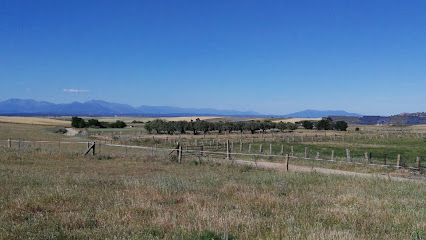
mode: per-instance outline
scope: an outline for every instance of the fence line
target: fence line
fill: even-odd
[[[244,157],[285,158],[287,154],[283,153],[278,155],[269,153],[270,154],[254,153],[244,153],[232,152],[229,141],[225,142],[227,147],[225,152],[211,151],[191,149],[184,149],[179,145],[175,148],[159,148],[155,146],[140,146],[120,144],[113,144],[108,141],[81,141],[77,142],[63,141],[52,141],[38,140],[34,141],[24,140],[15,140],[10,139],[6,140],[8,148],[12,148],[11,143],[19,143],[19,150],[21,147],[21,143],[57,143],[60,149],[61,144],[87,144],[87,148],[86,151],[89,152],[89,143],[97,144],[99,153],[101,151],[100,147],[103,146],[125,148],[127,156],[127,149],[133,149],[150,150],[154,156],[155,151],[166,152],[170,154],[176,150],[178,156],[182,157],[182,154],[188,154],[204,156],[218,155],[224,158],[229,159],[240,156]],[[369,163],[355,161],[355,158],[347,157],[347,161],[335,160],[334,151],[332,151],[331,159],[325,159],[320,157],[319,152],[318,151],[316,157],[311,157],[307,154],[306,149],[303,157],[299,156],[303,154],[296,154],[293,150],[288,154],[290,159],[297,159],[319,161],[323,161],[339,163],[344,163],[375,166],[388,167],[394,167],[398,169],[425,170],[426,168],[421,166],[419,156],[416,160],[416,167],[406,167],[400,165],[400,157],[398,155],[397,164],[377,164],[368,162],[372,159],[365,158],[363,160]],[[95,150],[93,148],[93,154],[95,154]],[[349,150],[346,154],[350,154]]]

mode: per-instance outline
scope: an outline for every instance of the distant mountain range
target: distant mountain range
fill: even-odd
[[[0,114],[5,115],[60,115],[97,116],[111,116],[115,115],[126,116],[186,116],[192,115],[223,116],[257,116],[262,114],[252,111],[240,111],[228,110],[206,109],[184,108],[165,106],[145,106],[135,107],[125,104],[112,103],[99,100],[94,100],[81,103],[79,102],[74,102],[66,104],[56,104],[43,101],[37,101],[30,99],[10,99],[0,103]]]
[[[266,115],[251,111],[220,110],[207,108],[206,109],[173,107],[169,106],[147,106],[143,105],[139,107],[135,107],[125,104],[112,103],[99,100],[94,100],[81,103],[75,102],[64,104],[58,104],[42,101],[37,101],[30,99],[10,99],[0,103],[0,115],[30,116],[45,116],[49,115],[62,116],[112,116],[116,115],[121,116],[192,116],[196,115],[213,116],[225,116],[248,117],[292,117],[313,118],[326,117],[331,115],[348,116],[361,116],[360,114],[350,113],[343,111],[324,111],[308,110],[286,115]]]
[[[341,110],[327,110],[323,111],[313,110],[305,110],[303,111],[302,111],[290,114],[284,115],[284,117],[295,118],[318,118],[332,116],[342,116],[355,117],[359,117],[363,115],[355,113],[351,113]]]

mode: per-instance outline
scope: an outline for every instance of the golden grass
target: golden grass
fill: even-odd
[[[198,117],[201,120],[212,120],[222,118],[224,117],[205,116],[190,116],[188,117],[169,117],[159,118],[168,121],[189,121],[193,120],[194,122]]]
[[[5,123],[28,124],[31,125],[56,126],[60,126],[69,127],[71,126],[71,122],[69,121],[58,120],[54,119],[38,117],[16,117],[0,116],[0,122]]]
[[[319,121],[323,118],[285,118],[281,119],[273,120],[273,122],[281,122],[279,121],[293,123],[300,122],[305,120],[310,121]]]
[[[364,179],[341,176],[330,176],[314,173],[281,173],[242,166],[209,163],[187,160],[181,164],[172,163],[167,160],[149,157],[116,159],[112,158],[87,158],[59,153],[47,154],[39,152],[20,152],[5,150],[0,158],[0,239],[6,239],[151,239],[200,239],[204,232],[210,231],[220,238],[226,233],[239,239],[293,239],[419,239],[425,234],[426,224],[424,220],[426,214],[425,203],[426,188],[421,184],[405,183],[376,179]]]

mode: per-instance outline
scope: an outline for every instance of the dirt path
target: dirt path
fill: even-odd
[[[336,174],[352,176],[368,178],[374,177],[377,178],[392,180],[397,181],[404,181],[422,183],[426,183],[426,180],[423,178],[407,178],[394,176],[386,174],[387,175],[377,174],[373,174],[353,172],[331,169],[315,167],[301,166],[293,165],[289,165],[289,172],[312,172],[314,171],[319,173],[328,174]],[[257,162],[257,167],[280,170],[281,171],[285,171],[285,165],[280,163],[264,162]],[[256,166],[256,164],[252,161],[239,160],[235,160],[236,163],[249,165]]]

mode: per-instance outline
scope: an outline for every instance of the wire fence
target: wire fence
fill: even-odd
[[[306,160],[314,162],[325,162],[390,167],[400,169],[423,170],[426,168],[421,166],[422,158],[417,156],[414,166],[409,166],[402,161],[399,154],[395,160],[386,155],[369,154],[359,155],[352,155],[348,148],[345,155],[339,155],[332,151],[326,154],[311,151],[305,147],[304,152],[296,152],[292,146],[285,148],[282,144],[280,150],[273,151],[272,143],[264,148],[262,144],[256,145],[257,149],[254,149],[254,145],[248,144],[248,149],[243,153],[243,143],[236,147],[230,140],[220,143],[204,145],[199,144],[195,145],[189,145],[189,141],[183,144],[176,142],[176,146],[170,145],[170,147],[144,146],[140,146],[124,144],[115,144],[108,141],[81,141],[77,142],[69,141],[38,141],[16,140],[9,139],[0,141],[0,147],[17,150],[34,150],[48,153],[59,152],[81,155],[88,154],[103,156],[138,157],[146,156],[159,157],[169,157],[177,161],[181,161],[184,159],[217,159],[240,160],[258,161],[281,162],[287,157],[294,160]]]

